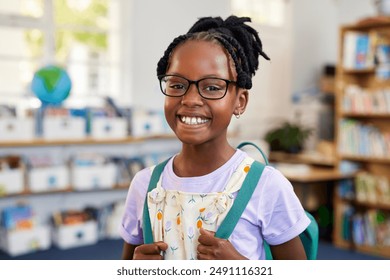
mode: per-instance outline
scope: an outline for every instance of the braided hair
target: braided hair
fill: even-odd
[[[174,49],[179,45],[188,40],[193,40],[216,41],[227,50],[234,62],[237,74],[237,85],[242,88],[249,89],[252,87],[252,78],[258,68],[259,61],[258,60],[259,54],[267,60],[271,59],[263,52],[262,43],[258,35],[257,31],[244,23],[252,20],[248,17],[229,16],[225,21],[220,17],[208,17],[200,18],[190,29],[186,34],[176,37],[168,47],[163,56],[157,64],[157,75],[164,75],[168,69],[170,57]]]

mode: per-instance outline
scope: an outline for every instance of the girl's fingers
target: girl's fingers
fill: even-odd
[[[215,238],[215,233],[211,231],[206,230],[202,228],[200,228],[200,235],[198,239],[199,243],[204,245],[209,246],[213,245]]]

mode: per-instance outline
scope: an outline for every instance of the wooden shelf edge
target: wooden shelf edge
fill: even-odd
[[[390,212],[390,204],[380,203],[381,202],[376,202],[360,201],[351,199],[343,198],[339,198],[343,201],[348,204],[353,204],[351,205],[359,206],[367,208],[371,208],[385,210],[389,210]]]
[[[40,146],[50,146],[73,145],[87,145],[118,144],[124,144],[135,143],[149,140],[168,139],[176,139],[176,136],[172,134],[166,134],[164,135],[155,135],[140,137],[136,137],[130,136],[125,138],[111,139],[99,139],[89,138],[74,140],[52,140],[36,139],[29,141],[4,141],[0,142],[0,147],[17,147]]]
[[[390,157],[386,157],[381,158],[375,157],[369,157],[365,156],[353,155],[341,154],[340,157],[341,159],[346,160],[359,161],[366,162],[381,163],[390,164]]]
[[[369,67],[371,68],[354,69],[350,68],[342,68],[341,71],[345,74],[371,74],[375,72],[375,68],[373,67]]]
[[[371,112],[373,113],[366,112],[368,113],[362,112],[352,112],[343,111],[342,110],[341,115],[343,118],[367,118],[365,119],[372,118],[390,118],[390,113],[379,113]]]
[[[292,154],[281,152],[272,151],[269,155],[269,159],[270,161],[281,162],[291,163],[310,164],[324,166],[331,167],[335,166],[336,162],[336,158],[326,157],[325,155],[315,154],[304,153]]]
[[[37,191],[33,192],[33,191],[26,190],[20,193],[4,194],[0,195],[0,199],[3,199],[28,196],[51,195],[56,194],[80,193],[100,192],[113,191],[124,191],[128,190],[130,183],[127,184],[121,184],[115,185],[109,188],[95,188],[84,190],[78,190],[71,187],[67,187],[67,188],[62,190],[42,191]]]

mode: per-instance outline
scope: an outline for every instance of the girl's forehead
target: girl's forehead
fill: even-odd
[[[190,65],[192,67],[196,66],[204,69],[208,68],[212,70],[227,72],[230,77],[232,73],[235,73],[234,63],[230,56],[223,46],[218,43],[214,41],[194,40],[189,39],[178,46],[174,49],[171,55],[170,64],[168,69],[179,68]]]
[[[210,53],[211,51],[214,56],[217,52],[223,53],[227,56],[227,53],[223,46],[217,41],[202,40],[194,39],[188,39],[181,44],[176,47],[176,48],[173,52],[177,51],[178,50],[186,50],[184,51],[198,50],[199,55],[203,52],[206,54]]]

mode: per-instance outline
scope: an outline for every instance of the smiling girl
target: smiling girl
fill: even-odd
[[[265,167],[254,192],[232,233],[228,239],[217,238],[215,233],[231,208],[244,180],[254,161],[244,152],[231,146],[227,138],[227,130],[233,115],[239,118],[244,112],[246,108],[253,77],[258,67],[259,55],[268,60],[268,56],[263,52],[262,43],[256,31],[246,23],[251,19],[231,16],[226,19],[208,17],[199,19],[187,33],[174,39],[158,63],[157,74],[161,90],[165,97],[164,111],[167,122],[183,145],[181,151],[170,159],[165,166],[156,188],[148,193],[148,188],[153,168],[147,168],[137,173],[131,184],[126,201],[126,209],[120,230],[124,242],[123,259],[265,259],[264,240],[270,245],[274,259],[305,259],[306,255],[299,236],[310,223],[290,183],[280,172],[269,166]],[[144,244],[143,212],[145,200],[151,221],[154,243]]]

